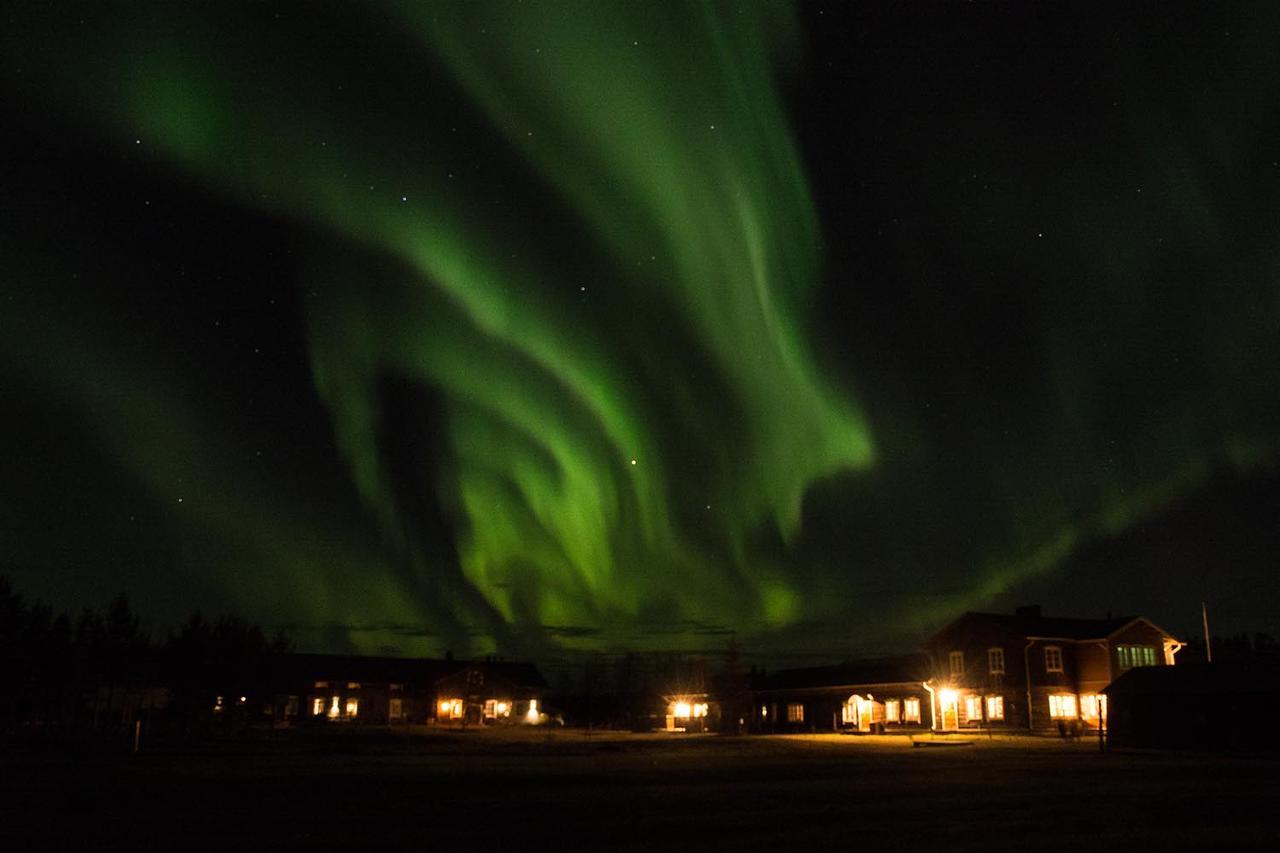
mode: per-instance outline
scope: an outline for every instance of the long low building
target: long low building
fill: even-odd
[[[548,685],[533,664],[496,661],[472,661],[304,654],[281,656],[274,687],[277,718],[285,722],[360,722],[378,724],[401,722],[425,722],[467,724],[495,724],[539,722],[543,712],[541,701]]]
[[[750,730],[759,733],[845,731],[862,733],[929,730],[933,725],[932,710],[927,684],[931,674],[929,658],[923,654],[847,662],[835,665],[786,670],[756,677],[751,686],[753,706]]]

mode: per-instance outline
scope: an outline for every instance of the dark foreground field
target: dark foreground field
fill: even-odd
[[[976,743],[968,747],[913,749],[905,739],[827,736],[750,738],[593,735],[564,731],[477,732],[292,739],[268,746],[81,757],[9,755],[0,757],[0,849],[256,850],[625,849],[898,849],[1062,851],[1280,849],[1280,761],[1157,754],[1099,754],[1093,744],[1024,739]]]

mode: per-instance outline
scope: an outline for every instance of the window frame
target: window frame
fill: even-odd
[[[951,678],[963,678],[965,671],[964,654],[963,650],[952,650],[949,654],[949,669]]]
[[[1069,693],[1055,693],[1048,696],[1050,715],[1051,720],[1062,720],[1077,719],[1079,715],[1079,704],[1077,694]]]
[[[1045,669],[1046,673],[1064,673],[1064,659],[1061,645],[1048,645],[1044,647]],[[1051,657],[1056,659],[1056,667],[1051,661]]]
[[[1004,721],[1004,710],[1003,695],[989,695],[985,697],[986,717],[987,721]]]
[[[1004,650],[1003,647],[990,647],[987,652],[988,658],[988,666],[989,674],[994,675],[1001,675],[1006,674]]]

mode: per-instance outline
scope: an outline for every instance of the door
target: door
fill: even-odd
[[[950,691],[944,691],[944,695],[940,697],[941,729],[945,731],[958,731],[958,696]]]

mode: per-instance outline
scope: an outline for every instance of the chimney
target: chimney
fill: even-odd
[[[1019,617],[1030,618],[1041,618],[1041,607],[1039,604],[1020,606],[1015,609],[1015,615]]]

